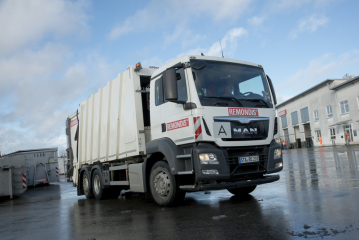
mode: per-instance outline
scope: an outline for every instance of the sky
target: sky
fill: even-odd
[[[359,17],[359,1],[337,0],[196,0],[109,1],[30,0],[24,1],[0,0],[0,152],[4,154],[19,150],[54,147],[58,147],[61,154],[66,148],[65,122],[68,116],[75,112],[79,104],[131,65],[141,62],[144,67],[153,66],[158,67],[179,56],[190,54],[191,55],[221,56],[220,39],[225,57],[248,61],[262,65],[266,73],[272,79],[279,103],[328,78],[342,78],[347,73],[355,76],[359,75],[359,33],[358,29]]]

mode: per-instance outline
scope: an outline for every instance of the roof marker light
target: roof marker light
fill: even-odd
[[[142,68],[141,64],[139,61],[136,65],[135,71],[140,71]]]

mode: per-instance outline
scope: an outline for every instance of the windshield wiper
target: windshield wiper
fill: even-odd
[[[265,101],[262,99],[248,99],[242,98],[244,99],[239,99],[242,100],[247,101],[260,102],[264,103],[268,108],[270,108],[269,104]]]
[[[200,96],[203,98],[215,98],[219,99],[232,100],[236,101],[240,106],[244,106],[243,105],[238,99],[233,96]]]

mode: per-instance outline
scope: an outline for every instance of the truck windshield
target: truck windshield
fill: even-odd
[[[215,61],[206,61],[207,65],[204,69],[198,70],[192,68],[192,72],[199,98],[203,106],[219,106],[269,108],[273,107],[265,74],[262,68],[258,67],[232,63]]]

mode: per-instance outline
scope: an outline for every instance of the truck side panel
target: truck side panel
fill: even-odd
[[[79,170],[83,164],[93,164],[98,161],[103,162],[126,158],[139,155],[139,152],[146,153],[145,144],[145,138],[142,105],[141,93],[135,91],[141,87],[140,80],[140,76],[135,73],[133,66],[129,66],[128,70],[118,75],[116,79],[107,83],[107,85],[80,104],[79,111],[80,128],[79,147],[79,160],[81,164],[78,167]],[[74,150],[74,166],[76,163],[76,156],[77,142],[71,138],[71,145]],[[73,126],[71,130],[72,137],[76,135],[77,126]],[[75,121],[77,117],[75,113],[71,118],[71,121]]]
[[[109,114],[110,94],[110,92],[111,82],[108,82],[106,86],[102,89],[102,100],[101,109],[102,107],[101,116],[101,121],[100,119],[101,124],[101,128],[100,132],[101,132],[100,148],[99,153],[100,151],[100,161],[103,162],[108,160],[107,156],[108,134],[109,130],[108,132],[109,124],[108,126],[109,120],[108,118]]]
[[[123,88],[121,89],[123,100],[121,106],[121,110],[122,112],[120,122],[121,133],[120,138],[120,145],[119,158],[124,158],[126,157],[138,155],[137,126],[135,117],[136,111],[142,111],[142,106],[135,103],[135,82],[137,82],[136,85],[140,86],[138,79],[133,79],[134,72],[128,71],[132,69],[130,67],[123,75]]]
[[[100,140],[99,142],[100,132],[100,126],[101,106],[101,99],[102,89],[100,89],[100,91],[94,95],[93,116],[94,116],[93,121],[93,125],[92,154],[92,161],[94,162],[99,161],[99,146]]]
[[[110,161],[118,158],[117,150],[118,142],[118,137],[117,137],[119,133],[118,129],[119,125],[119,105],[122,100],[121,97],[121,90],[120,86],[121,84],[122,74],[119,74],[117,78],[116,79],[112,81],[110,91],[110,104],[109,111],[110,113],[108,117],[109,117],[109,139],[108,146],[109,144],[108,155],[108,160]]]
[[[86,132],[87,130],[86,143],[86,155],[85,162],[92,164],[92,150],[93,136],[92,132],[93,128],[93,102],[94,96],[93,93],[89,99],[87,99],[87,125]]]

